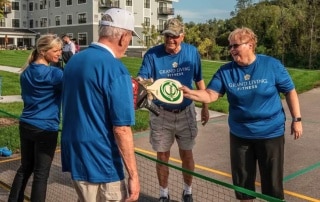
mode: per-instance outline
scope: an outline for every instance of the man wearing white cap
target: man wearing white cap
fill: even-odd
[[[132,86],[131,77],[127,69],[118,58],[123,56],[132,38],[134,31],[134,19],[133,14],[123,9],[114,8],[106,11],[103,15],[99,28],[99,41],[93,43],[86,49],[76,54],[70,59],[65,67],[62,106],[63,125],[61,143],[62,168],[64,172],[70,172],[80,202],[125,201],[138,201],[140,187],[134,150],[133,135],[131,128],[135,123],[135,119]],[[128,181],[126,185],[123,165],[124,164],[128,174]]]

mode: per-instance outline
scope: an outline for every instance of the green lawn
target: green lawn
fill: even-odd
[[[320,71],[312,70],[306,70],[287,68],[296,86],[297,92],[300,93],[307,91],[315,87],[320,86]],[[25,64],[30,51],[23,51],[19,50],[15,51],[12,50],[8,51],[4,51],[0,50],[0,65],[11,66],[19,68]],[[19,147],[18,125],[16,124],[11,126],[0,126],[0,147],[4,146],[8,146],[16,151]],[[2,95],[15,95],[20,94],[19,74],[10,73],[8,72],[0,71],[0,76],[2,76]],[[23,104],[21,103],[0,103],[0,118],[11,118],[17,120],[22,110]],[[203,75],[206,84],[209,82],[213,75],[222,64],[221,62],[206,61],[202,61]],[[143,110],[138,110],[136,113],[136,124],[133,128],[134,132],[146,130],[149,127],[148,122],[149,120],[147,111]],[[132,76],[136,76],[141,64],[142,60],[141,58],[135,58],[125,57],[121,59],[128,69]],[[209,104],[209,109],[225,113],[228,113],[228,104],[225,96],[216,102]],[[200,102],[196,104],[200,106]]]

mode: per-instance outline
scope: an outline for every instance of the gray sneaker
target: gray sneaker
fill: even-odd
[[[170,198],[168,194],[168,197],[161,197],[159,198],[159,202],[170,202]]]
[[[182,197],[182,202],[193,202],[193,199],[192,194],[184,194],[184,192],[183,190]]]

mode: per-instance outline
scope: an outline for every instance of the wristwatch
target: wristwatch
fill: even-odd
[[[293,117],[292,120],[294,122],[298,122],[302,121],[302,118],[300,117]]]

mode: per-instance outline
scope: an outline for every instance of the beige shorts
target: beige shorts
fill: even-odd
[[[150,112],[150,142],[154,150],[158,152],[164,152],[169,151],[175,140],[176,140],[179,148],[183,150],[191,150],[195,144],[195,137],[197,136],[198,128],[197,129],[196,113],[194,103],[193,103],[184,110],[178,113],[170,112],[160,108],[160,114],[161,115],[157,116]]]
[[[74,186],[78,196],[78,202],[88,202],[86,201],[95,202],[104,202],[109,201],[116,202],[120,202],[124,201],[127,197],[127,190],[126,185],[124,180],[115,182],[107,183],[92,183],[85,181],[73,181]]]

